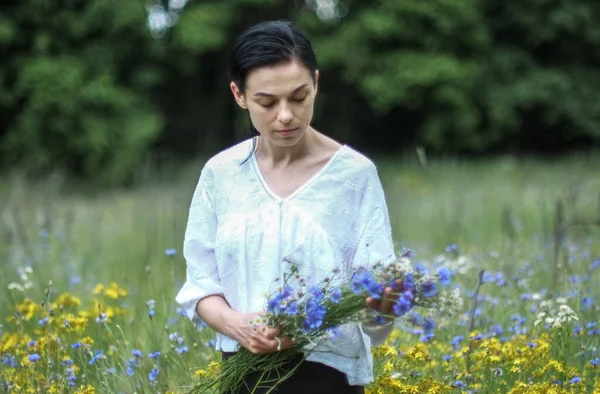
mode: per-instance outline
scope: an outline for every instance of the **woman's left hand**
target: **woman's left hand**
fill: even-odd
[[[384,315],[388,315],[393,314],[393,306],[397,301],[399,297],[400,293],[399,289],[402,289],[402,281],[397,279],[395,288],[389,287],[385,288],[381,299],[376,299],[371,297],[367,297],[366,301],[367,305],[380,314]]]

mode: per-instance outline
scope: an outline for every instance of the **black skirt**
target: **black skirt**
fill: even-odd
[[[278,394],[364,394],[364,386],[352,386],[348,384],[345,374],[338,370],[320,363],[305,360],[298,367],[289,378],[275,388],[271,393]],[[255,389],[258,380],[262,373],[260,371],[247,375],[244,381],[245,385],[237,393],[222,393],[225,394],[251,394],[254,389],[254,394],[265,394],[272,386],[265,382],[276,378],[277,374],[273,373],[274,376],[264,376],[260,386]],[[291,370],[303,359],[299,355],[298,359],[291,361],[278,372],[281,377]],[[231,353],[223,352],[224,361],[236,353]]]

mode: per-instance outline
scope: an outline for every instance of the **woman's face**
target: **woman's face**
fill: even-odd
[[[283,147],[293,145],[299,141],[309,127],[312,119],[315,96],[317,91],[318,70],[315,74],[314,81],[309,70],[296,60],[274,66],[258,68],[249,73],[246,80],[246,88],[243,94],[232,81],[231,89],[238,104],[243,108],[248,109],[252,123],[264,139],[275,145]]]

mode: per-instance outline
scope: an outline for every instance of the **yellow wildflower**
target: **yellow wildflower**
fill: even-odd
[[[60,308],[60,306],[67,307],[76,307],[80,305],[81,304],[81,300],[77,297],[70,295],[72,294],[66,293],[62,293],[56,300],[56,305],[57,303]]]
[[[75,394],[94,394],[96,393],[95,388],[90,385],[85,386],[87,387],[81,386],[76,392],[75,390]]]
[[[94,295],[98,295],[102,293],[104,290],[104,286],[101,284],[97,284],[93,291]]]
[[[104,293],[107,297],[114,299],[119,299],[117,298],[123,297],[127,295],[127,291],[119,287],[115,282],[111,282],[110,287],[105,290]]]

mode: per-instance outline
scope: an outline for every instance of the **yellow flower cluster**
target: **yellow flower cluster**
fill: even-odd
[[[589,364],[579,369],[573,364],[552,357],[551,337],[546,333],[535,339],[522,335],[514,336],[503,343],[495,337],[482,338],[476,333],[471,334],[467,343],[459,347],[435,341],[428,343],[416,342],[411,334],[395,330],[386,342],[373,349],[376,377],[375,382],[367,388],[367,394],[438,393],[453,392],[460,393],[473,392],[521,394],[587,393],[590,386],[585,383],[590,381],[595,393],[600,394],[600,383],[595,383],[599,379],[597,368]]]
[[[94,325],[96,334],[98,325],[110,322],[111,317],[127,315],[127,310],[109,302],[128,294],[114,283],[101,292],[94,291],[96,295],[84,308],[80,298],[68,293],[61,294],[51,301],[36,302],[27,297],[13,307],[10,315],[5,320],[9,323],[2,328],[0,339],[0,392],[37,393],[95,393],[98,388],[91,384],[78,384],[84,381],[79,376],[84,366],[92,364],[103,356],[92,352],[94,341],[90,335],[90,325]],[[96,290],[103,287],[99,285]]]

